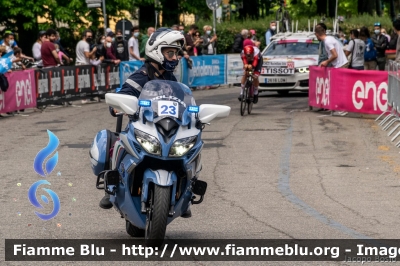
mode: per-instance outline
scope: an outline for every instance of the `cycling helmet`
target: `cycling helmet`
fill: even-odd
[[[184,47],[185,43],[185,37],[181,32],[174,30],[166,28],[159,28],[152,34],[146,44],[145,51],[146,56],[152,61],[161,65],[163,64],[165,59],[162,53],[162,49],[167,47],[176,48],[180,50]]]
[[[252,55],[254,54],[254,50],[253,46],[248,45],[244,47],[244,54],[247,55]]]

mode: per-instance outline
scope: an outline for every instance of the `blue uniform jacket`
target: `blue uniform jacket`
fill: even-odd
[[[118,92],[118,93],[130,95],[134,96],[138,98],[139,98],[141,90],[147,82],[151,80],[147,71],[146,65],[143,65],[143,66],[128,77],[128,78],[122,86],[122,87]],[[172,72],[165,71],[162,76],[156,72],[154,74],[154,79],[168,80],[173,81],[177,81],[176,77],[174,76]],[[111,115],[115,116],[115,115],[112,108],[110,106],[110,111]]]

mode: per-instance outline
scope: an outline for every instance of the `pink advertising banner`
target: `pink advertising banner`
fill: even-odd
[[[23,109],[36,107],[36,86],[35,79],[34,70],[27,70],[23,71],[18,71],[7,73],[6,76],[8,78],[9,86],[8,91],[4,92],[0,90],[0,113],[12,112]]]
[[[358,70],[327,68],[314,66],[310,67],[309,86],[309,106],[324,108],[331,110],[353,112],[369,114],[380,114],[387,109],[388,72],[384,71]]]

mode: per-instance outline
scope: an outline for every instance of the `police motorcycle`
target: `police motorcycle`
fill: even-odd
[[[223,105],[203,104],[197,107],[190,89],[185,85],[174,81],[158,80],[153,80],[146,83],[142,90],[139,99],[133,96],[113,93],[106,93],[105,98],[107,104],[119,111],[116,134],[106,130],[98,132],[93,142],[90,152],[93,173],[97,176],[96,188],[105,190],[110,195],[110,200],[115,208],[126,221],[126,232],[133,237],[145,237],[146,245],[161,245],[165,237],[167,224],[186,212],[191,204],[198,204],[202,202],[207,188],[207,183],[199,179],[199,174],[202,168],[201,157],[201,151],[204,145],[201,137],[202,129],[214,119],[228,116],[231,108]],[[120,131],[123,114],[128,116],[129,121],[124,131]]]

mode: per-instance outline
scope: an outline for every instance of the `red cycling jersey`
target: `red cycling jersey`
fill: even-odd
[[[246,56],[242,50],[241,57],[244,65],[246,65],[251,64],[253,68],[254,72],[254,74],[259,75],[260,75],[262,63],[263,60],[261,56],[260,51],[257,47],[252,47],[254,48],[253,59],[251,62],[248,62]]]

